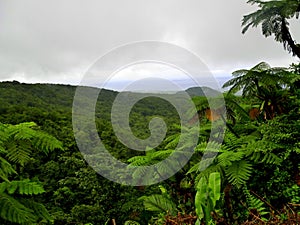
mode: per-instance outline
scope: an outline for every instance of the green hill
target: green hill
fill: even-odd
[[[217,96],[221,94],[220,92],[213,89],[209,87],[192,87],[185,90],[191,97],[200,96],[213,97]]]
[[[73,100],[76,90],[76,86],[56,84],[27,84],[14,81],[12,82],[0,82],[0,122],[5,123],[15,124],[28,121],[33,121],[47,130],[53,125],[64,123],[71,129],[72,113]],[[153,116],[162,116],[169,124],[179,122],[179,118],[174,107],[169,103],[161,98],[153,97],[146,97],[135,104],[130,113],[130,120],[133,130],[139,131],[144,130],[146,136],[148,133],[148,123]],[[106,123],[110,121],[111,109],[113,103],[118,93],[118,92],[110,90],[102,89],[98,98],[95,112],[98,119],[102,120]],[[146,95],[142,93],[128,93],[131,95]],[[86,103],[91,99],[85,99],[81,102]],[[88,91],[90,89],[86,87]]]

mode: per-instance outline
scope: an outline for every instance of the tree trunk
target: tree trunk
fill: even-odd
[[[296,57],[300,58],[300,46],[295,44],[295,42],[292,37],[289,31],[289,29],[287,25],[286,21],[284,17],[282,17],[282,21],[281,28],[282,38],[284,45],[284,47],[293,53],[293,56],[298,56]]]

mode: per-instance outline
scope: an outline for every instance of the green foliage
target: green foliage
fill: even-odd
[[[23,195],[36,195],[44,193],[45,191],[42,186],[43,185],[36,183],[38,182],[33,182],[28,179],[24,179],[20,181],[18,181],[4,182],[0,183],[0,193],[2,193],[6,191],[7,193],[13,195],[11,194],[17,193]]]
[[[16,223],[20,224],[27,223],[32,223],[36,222],[36,218],[33,211],[27,207],[22,204],[12,196],[3,193],[1,194],[0,195],[0,215],[3,220],[5,220]]]
[[[139,199],[143,201],[143,202],[145,209],[151,211],[158,212],[162,212],[166,214],[175,215],[177,210],[176,211],[176,206],[168,196],[164,195],[155,194],[155,195],[148,196],[144,196]]]
[[[28,122],[12,126],[10,125],[1,125],[6,133],[5,140],[2,144],[5,149],[6,156],[9,161],[19,164],[23,166],[29,161],[30,161],[33,150],[46,154],[47,154],[55,149],[62,149],[62,144],[58,140],[51,136],[41,131],[36,130],[36,124],[32,122]]]
[[[216,206],[216,202],[220,199],[221,195],[221,178],[219,173],[211,173],[209,176],[208,182],[204,177],[201,178],[196,187],[195,203],[196,213],[200,221],[204,218],[205,218],[206,225],[207,223],[208,225],[212,218],[211,219],[211,214],[213,210],[214,210]]]
[[[264,62],[254,69],[258,71],[243,71],[234,78],[243,85],[235,86],[233,93],[240,87],[248,93],[244,96],[225,95],[227,111],[227,126],[224,141],[216,138],[207,143],[211,130],[211,124],[203,113],[207,108],[207,98],[194,97],[201,121],[198,144],[194,149],[195,153],[187,164],[174,176],[158,185],[147,187],[127,187],[110,182],[100,176],[87,165],[77,148],[73,136],[71,117],[72,95],[75,89],[71,86],[51,86],[0,83],[1,93],[0,120],[15,124],[27,121],[33,121],[40,126],[30,123],[19,124],[15,126],[0,124],[0,216],[5,224],[22,223],[26,220],[30,224],[38,223],[73,224],[110,224],[113,218],[117,224],[165,224],[173,221],[195,223],[197,215],[204,217],[207,224],[225,223],[230,224],[242,224],[248,221],[256,223],[268,220],[274,224],[288,224],[287,217],[279,217],[287,206],[292,207],[299,202],[298,178],[299,172],[299,105],[297,87],[300,76],[294,74],[297,69],[288,71],[283,68],[270,68]],[[136,170],[133,176],[140,179],[150,179],[154,176],[160,176],[159,171],[168,171],[173,170],[172,166],[159,165],[158,171],[141,170],[139,166],[156,164],[172,155],[176,146],[179,154],[184,147],[192,147],[192,142],[188,136],[181,137],[180,131],[190,131],[180,126],[172,107],[155,98],[149,98],[139,102],[131,112],[130,122],[135,135],[142,138],[149,137],[148,122],[155,116],[162,116],[168,124],[168,134],[163,143],[157,148],[138,153],[129,149],[117,140],[109,120],[111,104],[117,93],[105,90],[97,103],[96,116],[96,124],[101,139],[112,155],[124,162],[129,162]],[[261,114],[257,120],[249,121],[248,112],[253,106],[265,110],[275,101],[284,110],[265,120]],[[44,132],[40,132],[39,128],[59,138],[64,144],[64,152],[53,150],[61,148],[61,144]],[[13,96],[19,96],[16,88],[22,90],[24,97],[23,102]],[[82,133],[82,137],[88,139],[90,133]],[[180,138],[184,141],[182,146],[178,146]],[[293,207],[295,214],[300,210]],[[282,220],[274,222],[275,217]],[[248,76],[248,82],[242,80]],[[259,81],[256,87],[255,78]],[[197,224],[202,224],[198,218]],[[50,105],[45,104],[46,99]]]
[[[228,180],[232,185],[237,185],[235,186],[239,187],[245,183],[250,177],[252,172],[252,165],[248,163],[248,162],[244,160],[241,160],[234,163],[226,169],[226,173]]]
[[[264,206],[264,203],[259,199],[250,194],[249,190],[245,187],[247,186],[243,186],[243,192],[246,198],[247,204],[249,211],[250,212],[254,210],[255,210],[257,215],[255,216],[263,216],[267,214],[268,214],[268,212]],[[265,218],[264,220],[266,220]]]
[[[24,123],[16,125],[5,125],[0,123],[1,139],[0,143],[1,149],[0,155],[1,163],[1,177],[3,181],[0,184],[0,217],[4,220],[20,224],[28,223],[32,224],[41,220],[51,221],[52,220],[44,205],[36,202],[29,196],[38,195],[46,192],[41,184],[29,179],[23,179],[17,176],[17,172],[13,167],[18,167],[23,168],[30,161],[34,151],[38,151],[46,154],[55,149],[62,149],[62,144],[53,137],[49,135],[37,130],[35,123]],[[11,180],[11,175],[20,180]]]
[[[288,109],[288,105],[286,104],[289,99],[290,94],[286,87],[290,87],[293,86],[293,79],[299,78],[299,75],[292,72],[286,68],[271,68],[266,62],[261,62],[252,68],[248,70],[244,69],[235,71],[233,73],[234,78],[226,82],[222,87],[230,87],[229,93],[235,93],[241,90],[243,97],[247,97],[255,99],[254,105],[259,105],[259,109],[261,113],[264,113],[264,119],[273,119],[277,115],[281,114]]]
[[[298,185],[294,184],[292,187],[288,187],[283,193],[286,197],[290,199],[290,203],[297,204],[299,204],[300,202],[300,187]]]
[[[214,152],[219,152],[216,158],[212,161],[208,159],[200,162],[191,168],[190,167],[189,173],[197,172],[198,170],[203,172],[197,173],[196,181],[200,180],[204,176],[208,176],[211,172],[215,172],[217,171],[225,175],[229,182],[233,185],[240,187],[249,180],[253,171],[253,164],[261,163],[274,164],[278,164],[282,160],[271,151],[277,149],[275,148],[268,151],[264,151],[273,145],[271,142],[265,140],[261,140],[257,137],[251,135],[238,138],[228,133],[225,139],[225,143],[221,146],[217,143],[208,143],[207,145],[202,143],[197,146],[196,151],[203,151],[203,149]],[[211,164],[204,171],[200,170],[206,162]]]
[[[127,221],[123,224],[126,225],[139,225],[141,224],[135,221]]]

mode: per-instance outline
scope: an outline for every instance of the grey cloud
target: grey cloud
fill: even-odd
[[[288,53],[284,51],[282,45],[275,42],[271,38],[266,39],[262,36],[259,28],[251,30],[245,35],[241,34],[241,20],[243,15],[251,12],[254,8],[246,4],[246,0],[239,1],[233,0],[215,0],[207,1],[191,0],[187,1],[177,0],[154,0],[150,1],[134,0],[123,1],[115,0],[108,1],[100,0],[47,0],[43,1],[37,0],[18,1],[14,0],[0,0],[0,80],[13,79],[16,74],[23,74],[25,80],[37,80],[41,82],[71,83],[78,82],[80,77],[92,62],[100,56],[118,46],[129,42],[145,40],[156,40],[165,41],[180,45],[197,54],[208,66],[212,70],[220,70],[227,74],[238,68],[252,66],[261,60],[268,61],[272,65],[288,66],[294,60]],[[295,36],[300,36],[300,31],[293,29]],[[292,25],[297,28],[297,23]]]

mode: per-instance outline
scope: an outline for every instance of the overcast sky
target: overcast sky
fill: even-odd
[[[241,34],[241,20],[243,15],[253,11],[255,7],[246,4],[246,0],[212,0],[208,1],[194,0],[113,0],[106,1],[100,0],[28,0],[24,1],[10,0],[0,0],[0,80],[14,80],[33,83],[38,82],[78,84],[86,71],[97,58],[118,46],[135,41],[152,40],[164,41],[178,45],[197,54],[208,67],[216,77],[229,77],[232,71],[242,68],[249,68],[261,61],[265,61],[274,66],[287,66],[297,59],[291,57],[283,48],[281,44],[274,41],[272,37],[267,39],[262,36],[260,28],[252,29],[244,35]],[[152,68],[139,66],[124,72],[130,80],[130,72],[138,73]],[[295,37],[300,37],[300,31],[294,23],[291,28]],[[167,71],[163,67],[161,71]]]

